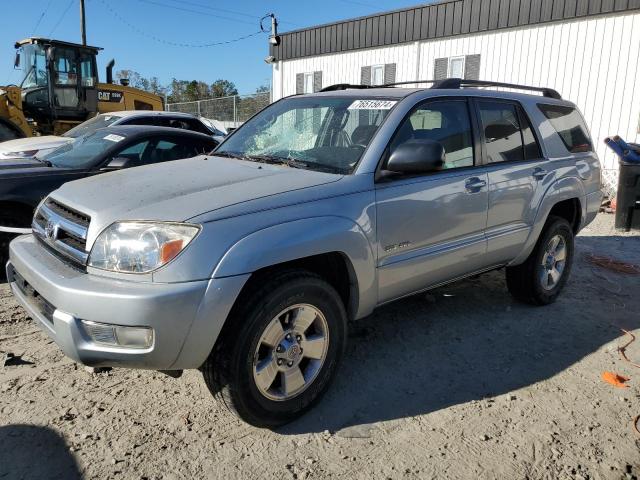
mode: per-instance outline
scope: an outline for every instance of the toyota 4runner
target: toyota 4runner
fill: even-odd
[[[210,155],[101,175],[65,184],[40,203],[33,220],[33,233],[13,240],[6,272],[13,292],[21,304],[68,356],[83,364],[162,370],[176,375],[183,369],[200,369],[211,392],[240,417],[253,425],[273,427],[296,418],[313,405],[328,387],[346,345],[348,320],[363,318],[384,303],[472,275],[505,267],[507,286],[516,299],[538,305],[552,304],[569,278],[574,252],[574,234],[594,219],[601,202],[599,162],[580,112],[552,89],[450,79],[426,88],[369,88],[347,85],[328,86],[323,92],[280,99],[250,119]]]

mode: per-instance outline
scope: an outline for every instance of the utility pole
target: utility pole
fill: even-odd
[[[84,0],[80,0],[80,17],[81,27],[82,45],[86,46],[87,45],[86,36],[86,30],[85,9],[85,4]]]

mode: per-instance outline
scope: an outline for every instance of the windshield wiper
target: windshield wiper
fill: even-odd
[[[307,169],[317,171],[321,171],[329,173],[345,173],[343,169],[336,167],[306,160],[302,161],[291,157],[284,157],[273,155],[252,155],[251,158],[258,161],[262,161],[266,163],[279,164],[285,165],[292,168]]]
[[[38,162],[42,163],[48,167],[52,167],[53,166],[52,162],[49,161],[38,157],[36,156],[32,157],[38,161]]]
[[[211,156],[218,156],[228,158],[238,159],[252,161],[251,157],[248,156],[243,154],[232,152],[213,152],[212,151]]]

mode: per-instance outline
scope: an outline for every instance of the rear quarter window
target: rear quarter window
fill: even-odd
[[[571,153],[579,153],[592,151],[593,147],[587,127],[579,111],[574,107],[559,105],[539,104],[538,107],[549,121],[560,137],[567,150]]]

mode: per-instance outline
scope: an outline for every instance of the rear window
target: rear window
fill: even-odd
[[[588,130],[580,113],[573,107],[558,105],[539,104],[538,106],[547,119],[548,119],[560,137],[565,146],[569,152],[574,153],[588,152],[593,150],[592,144]]]
[[[108,127],[121,118],[122,117],[105,114],[100,114],[67,131],[63,136],[71,138],[77,138],[83,135],[91,133],[100,128]]]

